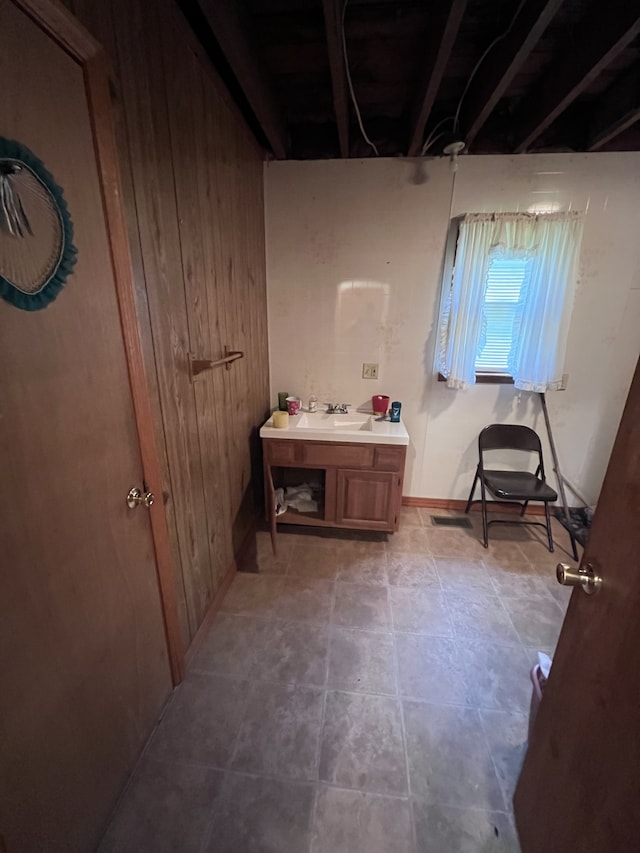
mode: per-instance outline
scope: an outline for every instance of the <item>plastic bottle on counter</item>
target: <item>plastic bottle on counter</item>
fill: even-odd
[[[309,397],[308,406],[308,410],[311,414],[317,412],[317,397],[313,395]]]

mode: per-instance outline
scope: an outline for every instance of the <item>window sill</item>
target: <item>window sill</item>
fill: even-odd
[[[476,373],[476,384],[513,384],[514,382],[513,377],[504,374],[490,373]],[[437,373],[437,382],[446,382],[446,378],[440,373]]]

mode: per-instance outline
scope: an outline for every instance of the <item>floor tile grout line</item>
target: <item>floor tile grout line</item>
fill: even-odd
[[[225,770],[231,770],[232,766],[238,747],[241,733],[247,718],[250,703],[253,696],[253,686],[247,682],[247,694],[246,694],[242,713],[240,715],[240,719],[233,742],[233,745],[225,766]]]
[[[221,789],[214,801],[211,815],[204,830],[201,844],[199,849],[199,853],[206,853],[208,849],[216,819],[218,815],[222,799],[227,789],[230,784],[228,771],[224,769]]]
[[[99,847],[106,836],[133,784],[139,770],[145,760],[156,760],[150,753],[150,748],[164,717],[168,710],[175,700],[176,693],[179,690],[180,684],[173,688],[152,728],[144,744],[131,769],[123,787],[114,803],[105,823],[103,835],[100,841]]]
[[[507,803],[507,796],[501,782],[500,775],[498,771],[498,767],[494,758],[493,750],[489,741],[489,735],[488,728],[482,712],[495,713],[495,711],[490,709],[479,709],[480,719],[483,730],[489,749],[490,754],[498,781],[504,800],[507,805],[507,813],[513,816],[513,806]],[[504,713],[513,716],[521,717],[523,721],[528,723],[529,713],[507,710],[502,710],[497,713]]]
[[[292,546],[289,550],[287,557],[285,561],[285,576],[289,577],[290,573],[291,565],[293,559],[293,555],[294,549]]]
[[[547,596],[542,598],[542,602],[546,604],[553,603],[557,607],[560,614],[564,617],[565,612],[559,602],[555,599],[551,593],[548,593]],[[527,598],[527,595],[511,595],[503,593],[497,593],[501,599],[504,598],[516,601]]]
[[[175,764],[183,766],[196,767],[217,772],[226,777],[242,777],[289,784],[304,787],[327,788],[360,793],[371,796],[403,801],[413,798],[420,800],[426,799],[426,797],[409,791],[402,793],[384,792],[351,786],[333,781],[318,779],[303,778],[278,774],[230,768],[216,767],[195,762],[171,762],[159,761],[159,763],[166,764],[171,766]],[[512,814],[508,809],[488,808],[481,806],[460,806],[453,802],[434,800],[434,803],[462,810],[473,810],[483,812],[497,812],[507,814]],[[418,700],[418,704],[435,704]],[[526,715],[513,712],[521,717]],[[466,708],[463,710],[479,710]]]
[[[510,613],[504,603],[502,595],[498,594],[498,597],[503,608],[507,614],[511,623],[512,624],[517,635],[521,646],[525,652],[533,646],[538,645],[545,645],[547,644],[526,643],[522,635],[520,630],[516,627],[515,623],[512,618]],[[560,611],[562,614],[562,610],[560,607]],[[507,598],[510,596],[506,596]],[[564,613],[563,618],[564,620]]]
[[[506,594],[500,590],[498,583],[499,583],[498,579],[490,575],[490,580],[495,590],[495,594],[502,598],[502,597],[518,599],[518,598],[527,599],[531,599],[531,593],[525,593],[512,595]],[[542,596],[542,601],[552,601],[557,604],[559,604],[551,592],[544,588],[541,592],[534,592],[535,596]],[[518,575],[514,573],[513,579],[517,582],[518,577],[524,577],[528,580],[543,580],[537,575],[528,574],[524,575]]]
[[[500,711],[512,713],[525,713],[519,710],[495,705],[487,705],[475,702],[434,702],[417,695],[402,692],[398,685],[396,693],[367,690],[357,690],[334,685],[329,682],[325,685],[310,682],[275,680],[277,679],[256,679],[257,683],[267,686],[290,687],[297,687],[313,691],[325,691],[335,693],[341,693],[356,697],[361,696],[371,696],[381,698],[394,698],[441,707],[470,708],[482,711]],[[206,766],[215,769],[226,769],[226,765],[222,766],[203,762],[192,762],[202,766]],[[425,639],[443,639],[448,642],[457,643],[455,638],[441,638],[425,637]],[[153,760],[164,762],[168,759],[156,758],[152,756]],[[394,655],[396,652],[396,646],[394,641]],[[517,646],[510,646],[510,648],[520,648]],[[245,678],[236,680],[248,680]]]
[[[404,703],[400,687],[400,663],[396,632],[395,629],[392,633],[394,666],[394,675],[396,687],[397,700],[400,718],[402,742],[407,790],[409,801],[409,812],[411,827],[411,838],[413,849],[417,850],[417,838],[413,807],[412,806],[412,790],[407,738],[404,711]]]
[[[317,776],[310,819],[309,838],[309,853],[312,853],[317,811],[317,807],[319,791],[320,773],[320,766],[322,755],[322,748],[324,741],[324,733],[326,713],[326,708],[329,688],[328,686],[331,660],[331,652],[333,637],[333,619],[337,594],[337,582],[334,582],[334,586],[331,603],[329,618],[328,641],[326,660],[325,677],[325,690],[324,688],[318,739],[316,750],[316,774]]]
[[[410,795],[406,794],[384,793],[376,791],[372,791],[361,788],[357,788],[335,782],[331,782],[324,780],[319,780],[318,785],[319,788],[329,788],[335,790],[360,793],[367,796],[388,799],[403,802],[410,800]],[[336,853],[346,853],[346,851],[336,851]]]
[[[295,687],[318,691],[325,689],[357,696],[364,695],[383,697],[398,696],[409,701],[425,702],[429,701],[418,695],[403,693],[398,686],[399,693],[394,693],[362,688],[358,689],[331,683],[328,677],[326,683],[322,683],[293,679],[264,678],[254,677],[253,682],[265,685]],[[395,655],[397,653],[397,642],[398,636],[408,636],[420,638],[426,640],[440,640],[457,645],[470,639],[465,637],[437,637],[432,635],[416,634],[409,634],[405,632],[397,632],[394,638],[391,633],[379,633],[372,636],[392,638]],[[517,709],[507,708],[503,705],[487,705],[476,702],[433,702],[428,703],[440,706],[463,707],[470,707],[488,711],[511,711],[518,713]],[[227,672],[201,669],[201,668],[190,670],[206,676],[229,679],[238,682],[247,681],[247,675],[234,675]],[[499,649],[522,650],[522,643],[512,644],[482,638],[478,642],[494,646]],[[326,626],[338,631],[351,631],[352,629],[341,626]],[[355,633],[373,633],[356,631]],[[165,760],[151,756],[156,760]],[[527,651],[532,647],[526,647]],[[218,765],[206,765],[216,767]]]
[[[456,639],[472,641],[474,640],[478,641],[491,642],[506,645],[515,646],[515,644],[506,640],[484,634],[464,634],[457,628],[451,612],[450,602],[445,595],[445,603],[452,618],[452,624]],[[479,593],[482,595],[488,596],[495,600],[506,614],[509,624],[513,630],[518,640],[518,645],[523,646],[522,639],[499,595],[490,593]],[[444,591],[451,595],[460,594],[455,591]]]
[[[511,615],[504,604],[501,595],[497,594],[496,596],[503,611],[506,615],[508,619],[509,623],[512,627],[521,643],[523,646],[521,635],[511,617]]]
[[[408,793],[400,794],[389,792],[384,792],[357,787],[331,781],[320,779],[303,778],[278,774],[229,768],[211,767],[207,765],[192,764],[188,766],[218,771],[226,777],[241,777],[318,788],[331,788],[401,801],[408,800],[410,796]]]
[[[477,711],[484,740],[489,756],[498,788],[507,811],[509,811],[509,807],[503,786],[500,781],[500,777],[487,732],[482,715],[481,711]]]

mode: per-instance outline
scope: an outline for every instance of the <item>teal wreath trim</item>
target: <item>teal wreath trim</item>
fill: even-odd
[[[66,283],[67,279],[72,273],[77,260],[77,250],[73,243],[74,232],[73,224],[62,189],[40,159],[28,148],[19,142],[5,138],[0,136],[0,158],[15,159],[28,168],[47,190],[53,199],[62,228],[62,246],[58,262],[47,280],[37,292],[30,294],[20,290],[0,272],[0,296],[21,310],[33,311],[45,308],[56,298]]]

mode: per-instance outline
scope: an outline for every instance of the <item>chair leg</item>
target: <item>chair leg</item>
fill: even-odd
[[[579,557],[576,544],[576,540],[574,536],[570,533],[571,544],[572,546],[573,556],[576,561],[578,561]]]
[[[548,502],[545,501],[544,505],[545,509],[546,524],[549,547],[549,551],[553,553],[554,551],[554,546],[551,527],[551,520]]]
[[[473,501],[473,497],[475,490],[479,474],[477,467],[473,483],[467,504],[465,508],[465,513],[468,514],[470,510]]]
[[[485,548],[488,548],[488,524],[487,517],[486,494],[484,479],[480,476],[481,493],[482,509],[483,531],[483,544]]]
[[[525,513],[528,506],[529,500],[525,501],[521,509],[520,516],[521,517],[523,517]]]

